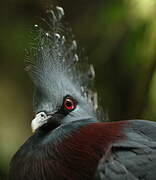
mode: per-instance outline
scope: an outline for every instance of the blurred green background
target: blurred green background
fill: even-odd
[[[24,70],[25,50],[28,46],[29,42],[29,36],[32,26],[40,21],[42,15],[47,7],[59,5],[64,8],[66,15],[65,19],[71,26],[76,37],[88,56],[90,63],[94,64],[96,72],[96,79],[95,83],[99,96],[100,102],[108,114],[111,120],[142,118],[143,119],[156,120],[156,28],[156,0],[150,0],[78,0],[80,1],[66,0],[57,2],[52,0],[12,0],[1,3],[0,12],[0,20],[1,24],[0,29],[0,100],[0,180],[7,180],[8,164],[12,155],[31,133],[30,124],[33,117],[32,110],[32,93],[33,89],[32,84],[27,74]]]

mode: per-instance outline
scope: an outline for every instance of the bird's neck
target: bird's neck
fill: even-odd
[[[74,131],[73,129],[69,135],[65,135],[62,141],[56,145],[54,149],[52,148],[53,150],[54,156],[56,159],[56,161],[53,161],[53,167],[56,174],[54,179],[59,179],[60,175],[60,171],[62,174],[64,178],[65,176],[65,179],[78,180],[92,180],[93,178],[98,165],[99,160],[108,152],[112,144],[113,143],[123,138],[124,136],[122,132],[123,124],[123,122],[107,123],[103,123],[97,122],[95,123],[91,123],[80,127]],[[53,146],[49,144],[49,148],[45,148],[48,149]]]

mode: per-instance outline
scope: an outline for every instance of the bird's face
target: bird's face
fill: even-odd
[[[92,109],[91,105],[87,102],[87,99],[81,94],[78,93],[79,91],[73,87],[70,89],[71,90],[67,89],[65,91],[58,89],[58,91],[53,91],[57,94],[56,95],[52,93],[54,92],[51,90],[50,94],[48,94],[36,93],[36,97],[35,102],[39,102],[36,104],[36,108],[37,106],[35,118],[33,119],[31,125],[33,133],[34,132],[38,129],[46,130],[47,131],[52,130],[58,127],[63,124],[73,121],[84,119],[88,119],[94,116],[94,113],[91,111]],[[64,91],[64,96],[63,94]]]

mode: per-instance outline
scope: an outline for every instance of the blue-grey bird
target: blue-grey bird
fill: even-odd
[[[156,122],[141,120],[133,120],[114,122],[101,122],[105,117],[100,116],[98,112],[97,99],[96,94],[88,87],[94,74],[93,66],[87,65],[85,61],[79,60],[78,50],[76,42],[73,38],[68,28],[63,25],[62,20],[64,13],[62,7],[57,7],[54,11],[50,10],[48,13],[51,17],[47,23],[48,28],[45,30],[39,28],[38,32],[36,52],[34,54],[35,60],[31,62],[27,68],[35,86],[34,99],[33,97],[34,107],[34,111],[36,115],[31,124],[34,133],[19,149],[13,157],[10,164],[9,180],[156,180]]]

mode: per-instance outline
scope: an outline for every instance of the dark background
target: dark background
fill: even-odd
[[[72,0],[64,0],[58,2],[51,0],[9,0],[5,4],[1,2],[0,11],[0,180],[6,180],[8,168],[8,164],[12,155],[31,133],[30,124],[33,117],[32,110],[32,83],[24,70],[25,50],[28,46],[29,42],[29,36],[32,26],[40,21],[41,16],[50,5],[59,5],[63,7],[66,14],[65,18],[72,28],[78,42],[84,47],[90,63],[94,64],[96,72],[96,78],[95,85],[99,95],[100,102],[111,120],[142,118],[143,119],[156,120],[156,75],[155,71],[156,65],[156,13],[156,0],[150,0],[80,0],[76,1]]]

